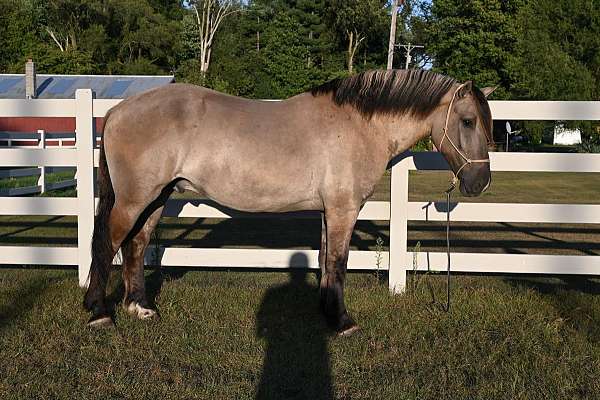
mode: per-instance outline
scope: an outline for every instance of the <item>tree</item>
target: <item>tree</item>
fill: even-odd
[[[466,2],[461,0],[435,0],[430,7],[425,6],[426,22],[423,31],[426,37],[427,52],[431,54],[434,69],[460,80],[474,80],[479,86],[489,86],[500,85],[499,90],[495,92],[495,97],[505,97],[513,84],[510,66],[516,53],[519,30],[516,16],[527,0],[504,1],[500,0],[474,0]]]
[[[528,3],[521,11],[518,17],[520,33],[517,43],[518,56],[511,64],[514,82],[513,95],[518,98],[536,100],[592,100],[600,97],[600,27],[598,23],[600,19],[600,8],[592,2],[581,0],[536,0]]]
[[[233,0],[197,0],[190,4],[195,13],[198,32],[199,44],[200,69],[202,76],[206,76],[210,63],[213,44],[215,35],[224,19],[228,16],[236,12],[240,11],[239,5]]]
[[[361,44],[371,36],[376,37],[378,42],[382,43],[386,40],[382,36],[382,31],[386,31],[388,18],[386,5],[388,1],[372,0],[334,0],[331,5],[330,12],[334,27],[339,35],[343,36],[346,43],[346,59],[348,72],[352,73],[354,69],[355,56]]]

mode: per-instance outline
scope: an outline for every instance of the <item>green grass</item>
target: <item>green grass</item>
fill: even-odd
[[[336,338],[319,315],[315,276],[289,278],[288,273],[268,272],[186,271],[171,269],[146,275],[150,294],[155,295],[161,321],[136,321],[125,315],[117,304],[117,329],[95,332],[85,327],[87,315],[80,307],[82,292],[76,286],[76,274],[72,271],[7,270],[0,275],[0,399],[50,398],[195,399],[440,399],[591,399],[600,397],[600,301],[598,280],[544,279],[505,277],[456,277],[450,313],[441,312],[439,300],[443,298],[443,278],[420,275],[417,290],[398,296],[390,296],[385,286],[376,282],[372,275],[351,274],[347,288],[347,305],[363,329],[351,338]],[[119,279],[114,279],[110,289],[113,301],[121,297]],[[435,292],[434,303],[429,287]]]

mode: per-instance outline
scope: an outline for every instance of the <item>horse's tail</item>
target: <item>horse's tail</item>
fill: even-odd
[[[115,201],[115,197],[109,172],[105,154],[104,143],[101,144],[100,151],[98,174],[98,181],[99,201],[95,218],[92,242],[92,260],[89,275],[89,286],[84,299],[84,306],[87,310],[92,311],[94,316],[105,315],[106,309],[104,304],[105,292],[113,257],[113,251],[109,226],[109,217]]]

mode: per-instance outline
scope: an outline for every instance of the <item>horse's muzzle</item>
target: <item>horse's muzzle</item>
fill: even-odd
[[[460,191],[465,196],[472,197],[480,195],[483,192],[488,189],[491,183],[491,173],[489,163],[482,163],[480,164],[472,164],[464,168],[460,177]]]

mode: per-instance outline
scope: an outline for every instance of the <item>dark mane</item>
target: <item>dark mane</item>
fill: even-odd
[[[439,104],[441,99],[451,88],[457,82],[452,78],[425,70],[375,70],[361,73],[345,78],[335,79],[311,90],[312,96],[317,96],[331,94],[333,101],[339,106],[347,104],[354,106],[359,112],[368,117],[376,113],[389,114],[402,114],[410,112],[416,115],[427,115]]]

